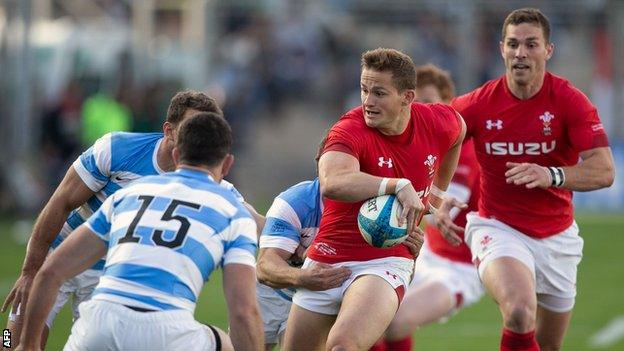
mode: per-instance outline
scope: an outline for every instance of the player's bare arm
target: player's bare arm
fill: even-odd
[[[28,293],[35,275],[44,262],[50,246],[61,229],[70,212],[87,201],[95,193],[82,181],[72,165],[69,169],[64,178],[42,211],[35,223],[32,234],[27,247],[26,255],[20,276],[7,297],[2,307],[2,312],[6,311],[9,305],[13,302],[13,313],[15,313],[20,303],[25,305],[28,299]]]
[[[453,222],[453,217],[450,212],[454,208],[464,209],[467,205],[450,196],[444,196],[440,193],[431,191],[430,200],[430,207],[435,208],[434,214],[436,224],[447,241],[455,246],[459,245],[462,241],[456,233],[465,230]],[[456,169],[461,151],[461,146],[463,142],[466,131],[466,125],[462,118],[458,115],[460,126],[460,132],[455,142],[443,157],[438,171],[435,176],[433,184],[436,190],[441,192],[446,190],[451,181]]]
[[[371,175],[360,171],[360,166],[358,160],[349,154],[337,151],[328,151],[323,154],[319,161],[319,179],[322,196],[335,200],[350,202],[360,201],[383,194],[396,194],[397,198],[404,208],[399,218],[399,226],[407,220],[408,232],[414,231],[425,207],[410,182],[400,178],[385,178]],[[384,190],[379,188],[383,186],[382,182],[387,179]]]
[[[235,350],[264,350],[264,341],[261,318],[256,298],[256,292],[255,288],[256,274],[254,267],[242,264],[232,263],[224,266],[223,273],[223,289],[227,303],[230,328],[229,334]]]
[[[293,255],[285,250],[277,248],[262,248],[259,252],[257,266],[257,274],[259,282],[275,288],[302,287],[311,290],[318,291],[330,289],[340,286],[350,275],[350,270],[343,267],[333,268],[329,265],[318,263],[306,268],[301,268],[291,267],[286,261]]]
[[[27,350],[38,350],[45,321],[56,299],[60,286],[68,279],[90,267],[106,254],[106,244],[85,225],[81,225],[58,247],[41,268],[34,279],[31,292],[31,303],[26,306],[26,311],[24,315],[24,325],[22,330],[20,346]]]
[[[574,191],[589,191],[609,187],[613,183],[615,175],[615,168],[612,153],[610,147],[600,147],[578,153],[583,160],[574,166],[564,167],[560,167],[564,176],[555,173],[555,177],[564,177],[559,179],[562,184],[558,187]],[[520,163],[508,162],[507,167],[509,168],[505,174],[507,183],[512,183],[516,185],[524,185],[527,189],[538,188],[545,189],[555,185],[553,179],[553,172],[558,172],[558,170],[552,170],[548,167],[542,166],[532,163]]]
[[[257,234],[258,238],[259,238],[263,230],[266,219],[263,215],[259,214],[252,205],[246,202],[242,203],[248,211],[249,211],[253,218],[256,223],[257,229]]]

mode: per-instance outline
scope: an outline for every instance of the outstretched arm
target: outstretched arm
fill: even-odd
[[[55,301],[59,289],[63,282],[90,267],[106,254],[106,244],[85,225],[81,225],[54,252],[41,268],[34,279],[31,294],[31,302],[27,305],[24,317],[25,322],[21,335],[21,346],[26,350],[38,350],[45,321]]]
[[[311,290],[326,290],[340,286],[350,275],[350,270],[343,267],[333,268],[328,265],[318,263],[311,267],[303,269],[289,266],[287,260],[293,255],[285,250],[277,248],[262,248],[259,252],[257,267],[258,280],[264,284],[276,288],[301,287]]]
[[[2,311],[3,313],[13,301],[13,312],[15,313],[19,304],[25,305],[28,299],[28,293],[35,275],[44,262],[50,246],[61,229],[70,212],[87,201],[95,193],[83,182],[73,166],[69,168],[64,178],[42,211],[35,223],[31,237],[28,244],[26,255],[20,276],[3,304]]]
[[[255,283],[256,279],[255,270],[253,266],[235,263],[224,265],[223,274],[223,288],[228,308],[229,321],[230,325],[230,336],[235,350],[255,350],[259,351],[264,349],[264,343],[262,323],[256,297]]]

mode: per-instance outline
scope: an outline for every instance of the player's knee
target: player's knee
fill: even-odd
[[[394,319],[390,324],[387,329],[385,335],[386,339],[391,340],[395,340],[402,339],[410,335],[412,322],[407,317],[401,316],[397,314]]]
[[[514,302],[502,305],[505,327],[513,331],[522,333],[530,331],[535,328],[536,308],[531,303],[525,302]]]

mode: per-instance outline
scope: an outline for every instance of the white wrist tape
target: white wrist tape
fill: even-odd
[[[430,190],[430,194],[431,194],[441,199],[446,195],[445,191],[443,191],[436,186],[434,185],[433,184]]]
[[[402,178],[397,181],[397,182],[394,193],[397,194],[401,189],[410,184],[411,184],[411,181],[407,179],[403,178]]]
[[[386,191],[387,183],[388,183],[390,179],[386,177],[384,177],[381,182],[379,186],[378,192],[378,196],[381,196],[386,194],[387,193]]]
[[[429,214],[436,215],[437,211],[438,213],[438,208],[437,208],[430,203],[428,205],[428,210]]]

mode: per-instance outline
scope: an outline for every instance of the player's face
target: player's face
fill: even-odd
[[[530,23],[522,23],[517,25],[508,25],[506,28],[506,33],[504,41],[500,43],[501,53],[505,63],[507,76],[511,78],[514,84],[521,86],[530,85],[542,79],[545,73],[546,62],[552,56],[553,48],[553,44],[546,42],[542,28],[538,25]]]
[[[423,103],[438,103],[443,101],[438,90],[434,85],[430,84],[416,89],[416,101]]]
[[[384,72],[368,69],[363,69],[361,75],[361,100],[366,124],[370,127],[380,129],[393,129],[392,127],[400,117],[401,110],[405,105],[405,94],[398,91],[394,85],[391,72]]]

